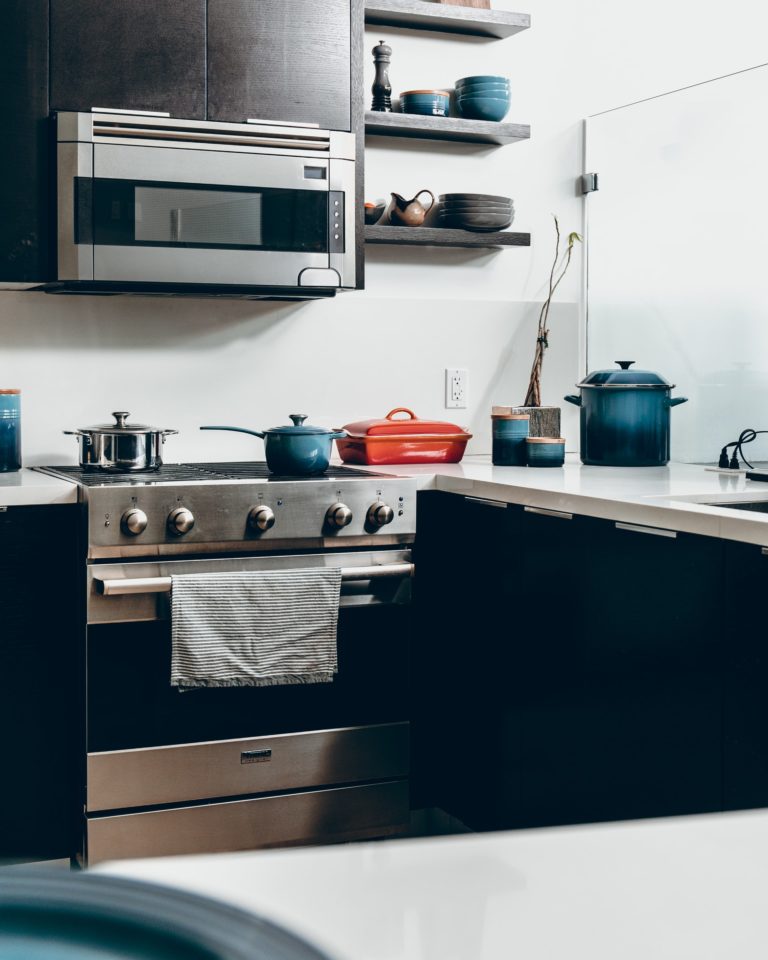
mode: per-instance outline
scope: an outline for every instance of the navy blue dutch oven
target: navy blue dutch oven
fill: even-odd
[[[582,395],[568,395],[563,399],[581,408],[580,425],[581,460],[586,465],[643,467],[662,466],[668,463],[670,456],[670,408],[688,401],[685,397],[671,398],[670,393],[674,386],[655,372],[629,369],[635,361],[616,361],[620,369],[602,370],[591,373],[577,385]]]

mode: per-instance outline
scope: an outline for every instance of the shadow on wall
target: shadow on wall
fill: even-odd
[[[4,349],[58,349],[75,351],[92,350],[144,350],[155,347],[167,349],[177,344],[186,351],[209,350],[229,342],[241,335],[261,336],[309,306],[311,302],[294,303],[228,300],[122,296],[114,297],[55,295],[33,292],[7,292],[0,295],[0,324]]]

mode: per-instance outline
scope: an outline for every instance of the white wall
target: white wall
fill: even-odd
[[[74,441],[59,435],[62,429],[104,421],[112,409],[130,409],[138,419],[184,431],[168,442],[167,459],[237,458],[251,455],[255,448],[245,436],[200,434],[195,427],[213,421],[262,427],[280,423],[300,406],[315,422],[333,424],[386,413],[393,405],[411,405],[423,416],[442,416],[468,424],[477,435],[473,451],[487,452],[490,403],[520,401],[525,390],[537,310],[548,272],[552,242],[551,213],[559,214],[564,231],[581,228],[582,203],[574,186],[582,158],[581,118],[590,113],[758,62],[767,19],[755,2],[736,0],[725,10],[708,0],[650,1],[628,18],[625,5],[603,0],[496,0],[495,7],[531,12],[533,29],[501,42],[431,36],[417,32],[374,29],[367,34],[367,50],[384,37],[394,46],[392,76],[395,90],[444,85],[471,73],[501,73],[513,80],[512,120],[532,123],[532,141],[496,149],[371,139],[367,156],[368,198],[394,191],[409,195],[425,185],[434,191],[477,190],[514,196],[517,213],[515,228],[532,232],[533,247],[480,254],[424,248],[369,248],[367,290],[325,303],[291,306],[226,302],[52,297],[25,293],[0,294],[0,381],[24,390],[24,455],[27,463],[74,460]],[[557,402],[579,376],[579,306],[581,287],[578,263],[561,289],[545,376],[545,402]],[[443,369],[450,365],[470,368],[469,410],[449,412],[443,409]],[[573,449],[578,435],[572,410],[566,410],[566,434]]]

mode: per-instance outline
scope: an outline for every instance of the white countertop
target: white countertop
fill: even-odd
[[[97,870],[169,885],[219,898],[263,915],[294,930],[339,960],[652,960],[764,960],[768,936],[768,811],[588,826],[285,850],[127,861],[99,866]]]
[[[400,465],[367,468],[378,472],[419,477],[419,489],[433,489],[481,498],[552,509],[612,520],[747,542],[768,546],[768,514],[729,510],[707,505],[707,501],[728,500],[737,501],[768,500],[768,483],[748,481],[742,473],[716,473],[699,465],[676,463],[654,468],[616,468],[583,466],[575,454],[566,456],[566,466],[559,468],[500,467],[492,465],[489,457],[466,457],[460,464]]]
[[[73,483],[28,469],[22,469],[12,473],[0,473],[0,507],[76,503],[78,499],[78,487]]]

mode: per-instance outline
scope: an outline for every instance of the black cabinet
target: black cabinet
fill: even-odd
[[[92,107],[168,112],[174,117],[201,119],[205,118],[206,0],[51,0],[51,110],[90,111]]]
[[[80,587],[77,547],[79,509],[75,504],[35,507],[9,507],[0,511],[0,753],[2,757],[3,788],[0,792],[0,860],[66,858],[76,853],[74,829],[83,738],[84,719],[80,686],[83,626],[79,600],[84,590]]]
[[[48,0],[7,0],[0,8],[0,81],[4,96],[3,136],[0,165],[0,282],[34,283],[47,279],[49,263],[48,234],[49,174],[48,84],[49,22]]]
[[[256,119],[316,123],[325,128],[347,131],[351,129],[350,93],[351,89],[351,0],[208,0],[208,114],[210,119],[235,122]]]
[[[765,549],[752,544],[728,543],[726,550],[726,625],[723,711],[724,763],[724,805],[726,809],[768,807],[768,641],[766,637],[766,609],[763,592],[768,586],[768,556]]]
[[[419,801],[443,808],[475,829],[501,829],[714,811],[722,807],[722,678],[723,542],[651,528],[626,530],[623,525],[562,512],[502,505],[495,508],[452,494],[424,494],[419,520],[418,576],[422,658],[415,670],[418,775],[426,784]]]

